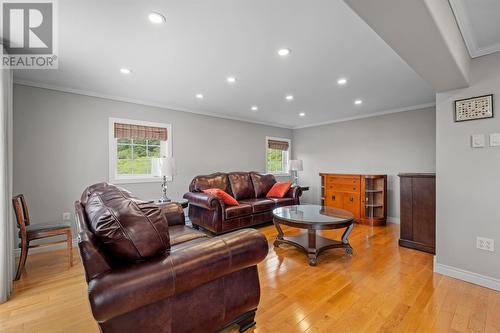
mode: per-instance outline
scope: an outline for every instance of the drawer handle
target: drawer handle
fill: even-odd
[[[351,197],[349,198],[350,202],[353,202],[354,201],[353,197]]]
[[[332,200],[335,201],[336,200],[336,196],[334,195],[332,195]]]

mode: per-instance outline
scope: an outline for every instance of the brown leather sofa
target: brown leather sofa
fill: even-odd
[[[272,221],[272,210],[277,207],[299,204],[299,198],[302,193],[301,187],[292,187],[284,198],[267,199],[266,195],[269,190],[277,181],[272,174],[262,174],[255,172],[233,172],[229,173],[216,173],[208,175],[201,175],[194,178],[190,184],[189,191],[183,197],[189,201],[189,217],[194,227],[200,226],[215,234],[219,234],[250,226],[256,225]],[[216,188],[221,189],[231,195],[239,202],[239,206],[226,206],[222,200],[215,196],[207,194],[201,191],[210,188]]]
[[[176,203],[163,205],[160,209],[157,205],[136,199],[128,192],[111,184],[102,183],[88,187],[75,204],[79,232],[78,243],[88,285],[88,294],[92,312],[103,333],[140,332],[214,332],[233,324],[238,324],[241,332],[254,325],[254,317],[260,296],[259,278],[256,265],[267,256],[268,246],[265,237],[256,230],[248,229],[209,239],[204,233],[185,226],[183,209]]]

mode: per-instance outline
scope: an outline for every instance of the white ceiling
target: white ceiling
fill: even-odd
[[[180,1],[92,0],[59,0],[59,70],[16,71],[15,75],[17,82],[101,96],[110,97],[181,110],[290,127],[299,127],[386,112],[409,109],[434,102],[434,91],[404,61],[341,0],[319,0],[315,1],[291,0],[184,0]],[[152,25],[146,17],[150,11],[159,11],[167,17],[164,25]],[[287,58],[280,58],[275,51],[285,46],[293,51]],[[126,76],[120,73],[121,66],[131,68],[133,74]],[[225,80],[230,74],[237,78],[236,84],[230,86]],[[346,77],[349,82],[340,88],[336,82],[339,77]],[[293,93],[295,100],[287,103],[284,96]],[[363,100],[362,106],[354,106],[353,101],[359,97]],[[195,99],[197,92],[205,95],[203,100]],[[256,113],[250,110],[252,104],[260,108]],[[306,117],[298,117],[299,112],[306,112]]]
[[[500,0],[449,0],[466,44],[472,58],[478,57],[500,51]]]

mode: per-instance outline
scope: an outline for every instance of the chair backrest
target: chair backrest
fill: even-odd
[[[21,194],[14,196],[12,200],[14,211],[16,216],[17,222],[18,227],[22,229],[29,225],[30,225],[30,218],[28,208],[23,194]]]

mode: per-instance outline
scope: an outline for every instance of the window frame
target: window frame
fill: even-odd
[[[292,146],[291,139],[285,138],[276,137],[272,137],[266,136],[265,143],[265,167],[266,173],[271,174],[275,176],[290,176],[290,173],[288,169],[291,158],[291,150]],[[284,141],[288,143],[287,158],[287,162],[285,166],[286,170],[282,172],[273,172],[269,170],[268,169],[268,161],[267,159],[269,147],[268,149],[268,141],[271,140]]]
[[[108,154],[108,164],[109,168],[108,173],[108,178],[109,182],[117,184],[136,183],[141,183],[162,182],[162,177],[155,177],[151,175],[135,175],[118,177],[116,172],[117,168],[117,140],[114,136],[114,124],[117,123],[155,127],[167,128],[168,137],[166,141],[160,141],[160,156],[173,157],[172,142],[172,124],[154,122],[110,117],[108,127],[108,145],[109,149]],[[171,182],[171,176],[166,179]]]

